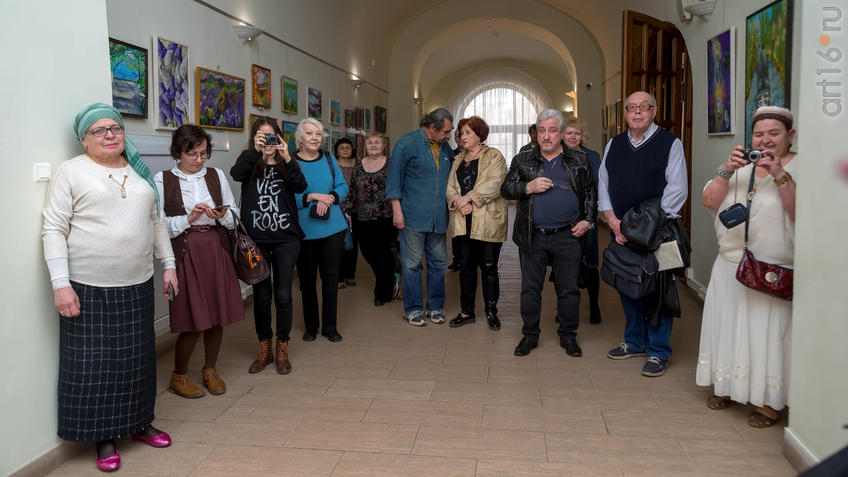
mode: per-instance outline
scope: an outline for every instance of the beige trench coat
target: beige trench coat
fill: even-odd
[[[471,239],[489,242],[505,242],[507,237],[507,201],[501,197],[500,190],[501,185],[507,173],[507,169],[504,157],[497,149],[485,146],[478,164],[478,174],[475,185],[468,195],[472,202],[472,224],[470,234]],[[449,237],[466,235],[466,223],[465,216],[453,206],[453,201],[462,195],[456,176],[457,169],[464,161],[465,153],[461,153],[455,157],[448,179],[446,197],[450,214],[448,228]]]

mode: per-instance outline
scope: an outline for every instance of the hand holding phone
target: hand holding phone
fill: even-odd
[[[230,205],[225,205],[227,204],[219,206],[213,208],[214,212],[221,213],[225,212],[229,209]]]
[[[167,286],[168,291],[167,295],[169,302],[173,302],[175,298],[175,291],[171,283],[168,283]]]

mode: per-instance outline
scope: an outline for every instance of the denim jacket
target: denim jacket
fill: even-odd
[[[447,228],[448,216],[446,193],[448,179],[454,154],[447,143],[441,143],[439,150],[439,167],[436,168],[432,153],[424,129],[419,129],[403,136],[396,144],[391,155],[387,179],[387,199],[400,199],[406,227],[413,231],[445,233]]]

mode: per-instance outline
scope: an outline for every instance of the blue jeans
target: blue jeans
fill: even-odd
[[[445,272],[448,264],[447,257],[445,234],[432,232],[419,232],[404,228],[399,233],[400,251],[403,270],[403,300],[404,314],[408,314],[413,311],[423,311],[422,257],[426,258],[427,274],[427,311],[434,311],[443,310],[445,299]]]
[[[624,336],[626,344],[636,351],[645,351],[649,357],[653,356],[666,361],[670,356],[672,351],[670,344],[673,316],[661,316],[659,326],[648,326],[644,318],[644,308],[641,300],[636,300],[619,293],[626,320]]]

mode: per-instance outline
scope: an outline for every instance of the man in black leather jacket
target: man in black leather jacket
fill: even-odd
[[[596,185],[588,159],[582,152],[567,147],[562,140],[565,120],[561,112],[552,109],[541,112],[537,120],[538,146],[518,154],[513,158],[509,171],[501,187],[501,193],[504,198],[519,201],[513,232],[513,240],[519,248],[522,275],[521,312],[524,325],[522,329],[523,337],[515,350],[515,355],[524,356],[537,346],[540,332],[541,294],[547,266],[551,265],[556,280],[558,331],[561,345],[569,356],[581,356],[582,352],[576,339],[580,295],[577,282],[582,252],[581,237],[594,226],[597,214]]]

